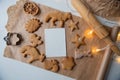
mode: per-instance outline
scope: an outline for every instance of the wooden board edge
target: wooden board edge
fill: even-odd
[[[107,71],[107,69],[111,61],[113,51],[112,53],[112,49],[111,51],[110,46],[108,46],[105,50],[105,51],[101,64],[100,68],[97,75],[96,80],[105,80],[105,76]],[[114,27],[113,28],[111,34],[111,36],[112,40],[116,42],[117,36],[119,32],[120,28],[120,27],[116,26]]]

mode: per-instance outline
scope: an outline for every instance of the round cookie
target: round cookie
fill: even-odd
[[[41,25],[42,24],[39,19],[32,19],[28,21],[25,26],[27,32],[28,31],[30,33],[32,33],[36,31]]]
[[[25,13],[30,14],[34,16],[38,14],[40,11],[39,7],[33,2],[26,2],[24,5],[23,10],[24,8]]]

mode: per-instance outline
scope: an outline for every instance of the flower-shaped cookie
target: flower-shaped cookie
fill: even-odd
[[[33,2],[26,2],[24,5],[23,10],[24,8],[25,13],[33,15],[37,15],[40,11],[39,7]]]
[[[67,57],[63,58],[61,62],[62,68],[62,69],[67,70],[72,70],[75,65],[74,58],[72,57]]]

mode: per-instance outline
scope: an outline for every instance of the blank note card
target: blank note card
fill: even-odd
[[[45,29],[45,42],[46,56],[49,57],[57,57],[66,56],[66,42],[65,33],[65,29],[63,28],[55,28],[53,29]]]

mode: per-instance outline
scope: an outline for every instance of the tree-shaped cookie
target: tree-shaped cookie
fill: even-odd
[[[40,45],[44,42],[40,39],[42,38],[36,34],[31,34],[30,37],[30,41],[32,45],[32,46],[37,47],[35,46]]]
[[[86,43],[84,41],[85,37],[83,36],[80,37],[77,33],[72,41],[72,43],[74,43],[78,49],[81,45],[83,45]]]
[[[54,72],[57,72],[59,69],[59,65],[57,64],[59,64],[57,60],[53,59],[51,60],[45,60],[44,63],[44,68],[48,70],[50,70]]]
[[[25,13],[30,14],[34,16],[38,14],[40,11],[39,7],[33,2],[26,2],[24,5],[23,10],[24,8]]]
[[[25,27],[26,31],[30,32],[28,33],[32,33],[35,32],[38,28],[39,30],[40,25],[41,27],[42,21],[41,23],[39,19],[32,18],[34,19],[30,19],[26,24]]]
[[[78,23],[79,22],[74,22],[71,20],[68,27],[69,27],[72,32],[75,30],[78,30],[79,29],[77,25]]]
[[[36,48],[32,46],[28,45],[24,46],[20,49],[20,51],[23,55],[24,57],[29,56],[30,56],[27,62],[30,63],[34,62],[32,61],[40,60],[38,61],[43,62],[45,58],[45,54],[40,54]]]
[[[62,69],[67,70],[72,70],[75,65],[74,58],[72,57],[66,57],[62,59],[61,63]]]
[[[45,18],[45,22],[49,22],[47,21],[51,20],[51,26],[55,26],[55,22],[58,21],[59,21],[59,27],[63,27],[64,23],[69,19],[71,19],[72,16],[71,13],[65,12],[67,13],[57,12],[59,11],[56,11],[52,12],[46,15]]]

